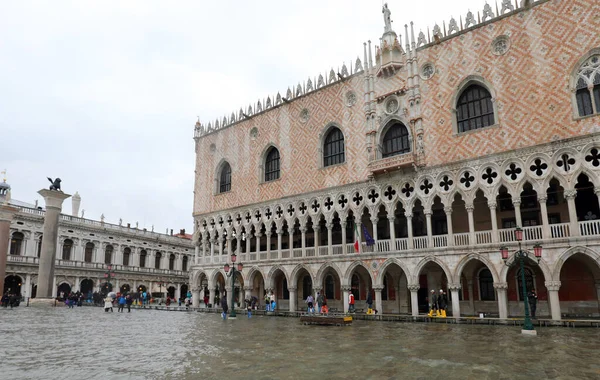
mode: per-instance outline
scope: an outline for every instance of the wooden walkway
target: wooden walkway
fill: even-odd
[[[505,319],[497,318],[481,318],[474,316],[448,317],[444,318],[438,317],[429,317],[426,315],[415,316],[403,314],[382,314],[368,315],[364,313],[351,313],[354,320],[366,320],[396,322],[406,322],[461,324],[496,325],[521,326],[524,322],[524,318],[509,318]],[[575,319],[571,318],[558,321],[550,319],[534,319],[533,324],[541,327],[593,327],[600,328],[600,319]],[[199,308],[172,306],[168,307],[164,306],[148,306],[144,307],[136,306],[131,307],[135,309],[159,310],[163,311],[182,312],[221,313],[221,308]],[[292,312],[279,310],[271,312],[267,312],[263,310],[253,310],[252,315],[287,317],[298,318],[303,315],[308,315],[303,311]],[[246,316],[246,309],[236,309],[236,313],[240,316]],[[345,315],[342,313],[330,312],[330,315]]]

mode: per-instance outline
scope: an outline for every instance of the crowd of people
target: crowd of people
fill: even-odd
[[[14,307],[19,306],[20,300],[20,296],[10,291],[10,288],[8,291],[4,293],[0,300],[0,306],[5,308],[10,307],[11,309]]]

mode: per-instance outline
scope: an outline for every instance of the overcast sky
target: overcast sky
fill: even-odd
[[[19,1],[3,1],[0,13],[0,170],[7,168],[13,198],[33,203],[37,199],[44,205],[37,191],[49,185],[46,177],[62,177],[64,191],[71,194],[79,192],[86,218],[99,219],[103,212],[107,222],[117,223],[119,219],[161,232],[168,228],[191,230],[194,171],[193,127],[198,115],[203,123],[222,117],[296,84],[362,56],[362,44],[368,40],[377,41],[383,32],[382,2],[377,0],[227,1],[108,1]],[[475,13],[483,9],[485,0],[433,0],[421,1],[389,0],[388,4],[395,31],[404,35],[404,24],[414,20],[416,32],[466,14],[469,9]],[[71,213],[71,202],[67,199],[62,212]]]

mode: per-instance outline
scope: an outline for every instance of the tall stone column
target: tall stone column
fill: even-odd
[[[295,287],[288,287],[289,295],[289,311],[291,312],[295,312],[296,310],[297,296],[297,288]]]
[[[375,293],[375,308],[379,313],[383,313],[382,293],[383,287],[379,286],[378,286],[373,288],[373,289]]]
[[[327,231],[328,249],[328,255],[332,255],[333,254],[332,249],[332,235],[333,223],[327,222],[326,225]]]
[[[39,261],[38,278],[38,283],[36,299],[49,299],[52,297],[56,254],[56,249],[58,237],[58,226],[59,218],[62,208],[62,202],[71,196],[60,191],[42,189],[38,192],[44,199],[46,206],[44,221],[41,254]]]
[[[390,233],[390,250],[391,252],[395,252],[397,250],[396,245],[395,223],[395,217],[393,216],[388,217],[388,218]]]
[[[522,222],[522,218],[520,206],[521,204],[521,199],[519,198],[515,200],[513,200],[514,211],[516,223],[517,226],[522,228],[523,227]]]
[[[475,245],[476,243],[475,236],[474,215],[474,205],[472,204],[465,204],[465,205],[468,215],[469,238],[469,245]]]
[[[200,304],[200,288],[196,287],[192,288],[192,307],[194,308],[198,308]]]
[[[31,280],[31,276],[30,274],[26,274],[26,277],[24,286],[24,290],[23,292],[23,287],[21,292],[23,297],[25,297],[25,299],[30,298],[31,298],[32,292],[31,294],[32,287]]]
[[[432,248],[434,247],[432,236],[432,213],[431,209],[423,210],[426,217],[427,238],[427,247]]]
[[[418,290],[420,289],[420,285],[418,284],[411,284],[407,286],[411,293],[411,308],[412,316],[417,316],[419,315],[418,302]]]
[[[407,228],[408,238],[407,243],[408,249],[413,249],[414,247],[413,236],[412,219],[413,215],[412,212],[405,212],[405,215],[407,223]]]
[[[265,232],[267,239],[267,248],[266,246],[267,252],[267,259],[270,259],[271,247],[271,237],[272,233],[270,229]]]
[[[10,235],[10,224],[13,219],[15,214],[18,210],[17,208],[9,206],[8,204],[0,204],[0,295],[4,295],[4,280],[6,276],[6,268],[8,252],[9,243],[11,238]]]
[[[302,257],[306,257],[306,232],[307,230],[305,226],[301,226],[300,228],[301,234],[301,243],[302,253]]]
[[[456,318],[460,318],[460,303],[459,292],[461,288],[461,284],[450,284],[449,288],[451,293],[452,301],[452,316]]]
[[[283,231],[282,228],[278,228],[276,231],[277,235],[277,257],[278,259],[281,258],[282,242]]]
[[[558,292],[561,285],[561,281],[545,281],[545,285],[548,291],[549,299],[549,304],[551,312],[552,319],[557,321],[561,321],[561,310],[559,296]]]
[[[597,280],[595,283],[597,295],[599,306],[600,304],[600,280]]]
[[[564,192],[564,196],[567,200],[569,216],[570,228],[570,236],[579,236],[580,234],[577,217],[576,207],[575,202],[575,198],[577,194],[577,190],[569,190]]]
[[[245,286],[243,287],[244,295],[244,299],[246,299],[251,300],[253,287],[251,286]]]
[[[200,247],[199,246],[199,242],[197,243],[195,243],[194,261],[194,262],[197,266],[200,262],[199,255],[199,251]]]
[[[496,290],[498,301],[499,318],[504,319],[508,318],[508,313],[507,292],[508,284],[505,282],[498,283],[494,283],[493,286]]]
[[[547,197],[545,194],[541,196],[538,196],[538,201],[540,205],[540,213],[542,217],[542,236],[545,240],[551,238],[551,234],[548,215],[547,210]]]
[[[377,243],[378,239],[377,226],[379,218],[378,217],[374,217],[372,218],[371,218],[373,234],[372,236],[373,240],[374,238],[375,244],[373,248],[373,251],[378,251]]]
[[[445,217],[446,215],[447,227],[447,236],[448,234],[447,244],[449,247],[454,245],[453,227],[452,222],[452,212],[453,210],[451,206],[446,206],[448,207],[444,207]]]
[[[487,203],[490,211],[491,222],[492,228],[492,242],[494,243],[498,242],[498,235],[497,218],[496,213],[497,203],[493,201]]]
[[[472,314],[475,314],[476,312],[474,306],[474,292],[473,281],[472,279],[468,279],[467,282],[468,291],[469,295],[469,305],[471,309]]]
[[[343,300],[343,304],[344,310],[343,308],[344,313],[347,313],[349,309],[349,295],[351,288],[350,286],[342,286],[343,296],[342,294]]]
[[[342,252],[343,254],[347,254],[347,242],[346,223],[347,223],[345,219],[340,221],[341,225],[342,233]]]

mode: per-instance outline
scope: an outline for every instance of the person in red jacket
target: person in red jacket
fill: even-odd
[[[355,299],[354,295],[351,290],[349,294],[349,312],[354,312],[355,310]]]

